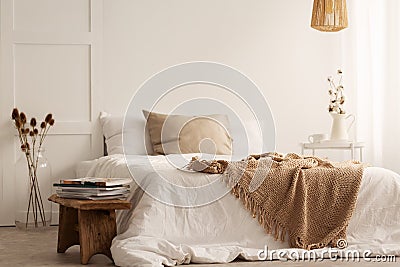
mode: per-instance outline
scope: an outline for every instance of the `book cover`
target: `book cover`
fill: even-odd
[[[126,194],[121,194],[105,196],[89,196],[77,195],[69,194],[57,193],[58,196],[64,198],[79,199],[94,200],[98,200],[117,199],[126,199],[128,195]]]
[[[100,187],[98,186],[72,185],[74,186],[66,185],[62,184],[61,186],[57,186],[60,184],[52,184],[59,190],[61,190],[65,192],[96,192],[113,191],[113,192],[117,190],[126,189],[128,190],[130,188],[129,185],[119,186]]]
[[[105,178],[89,177],[86,177],[82,178],[66,179],[60,180],[60,184],[62,184],[67,185],[65,184],[74,185],[80,185],[97,186],[104,187],[115,186],[119,186],[128,184],[132,182],[132,179],[128,178]]]
[[[59,196],[63,197],[68,196],[84,196],[88,197],[93,196],[107,196],[124,194],[124,195],[129,193],[129,190],[125,188],[121,189],[115,190],[98,191],[92,192],[94,191],[65,191],[61,189],[56,190],[56,192]]]

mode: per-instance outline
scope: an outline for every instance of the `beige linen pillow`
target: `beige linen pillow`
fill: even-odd
[[[213,154],[228,155],[232,153],[232,140],[228,132],[229,126],[228,116],[219,114],[197,116],[169,115],[156,113],[143,110],[143,114],[147,120],[147,128],[149,132],[151,141],[155,154],[175,154],[198,153],[208,153]]]

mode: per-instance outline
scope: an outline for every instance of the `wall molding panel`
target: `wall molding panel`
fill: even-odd
[[[52,34],[46,33],[22,32],[20,31],[18,32],[13,32],[13,39],[15,44],[63,44],[75,45],[84,44],[91,45],[94,41],[94,33],[75,33],[77,34],[69,33],[56,33]]]
[[[27,113],[28,117],[35,116],[40,121],[48,112],[52,112],[56,120],[55,126],[50,130],[48,138],[45,142],[47,157],[52,167],[53,181],[74,176],[74,165],[80,161],[96,158],[102,154],[102,137],[98,120],[101,104],[103,21],[103,0],[1,0],[0,82],[1,86],[0,97],[0,146],[0,225],[14,225],[14,199],[20,193],[15,186],[15,163],[22,154],[17,148],[15,132],[10,121],[12,107],[17,107]]]

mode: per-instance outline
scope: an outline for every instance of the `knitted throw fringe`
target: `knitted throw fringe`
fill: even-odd
[[[252,198],[250,194],[248,194],[238,186],[233,186],[231,193],[241,200],[246,209],[250,211],[253,217],[258,219],[259,224],[266,230],[267,234],[272,234],[275,238],[277,240],[285,241],[285,237],[288,230],[283,226],[276,220],[275,221],[269,213],[262,207]]]

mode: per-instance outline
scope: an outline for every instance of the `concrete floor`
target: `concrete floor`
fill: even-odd
[[[57,227],[52,227],[48,230],[40,232],[28,232],[20,231],[12,227],[0,227],[0,266],[31,266],[35,267],[54,266],[81,267],[80,261],[79,246],[70,247],[65,254],[58,254],[56,251],[57,237]],[[320,262],[264,262],[236,262],[228,264],[221,264],[191,265],[197,267],[203,267],[207,266],[218,267],[249,267],[274,266],[290,267],[305,266],[317,267],[338,266],[342,267],[359,266],[365,266],[370,267],[374,266],[393,267],[399,267],[400,258],[397,258],[397,262],[393,263],[382,263],[380,264],[372,262],[368,263],[361,261],[360,263],[346,262],[332,262],[328,260]],[[94,255],[90,261],[89,266],[103,267],[106,266],[114,266],[110,260],[105,255]]]

